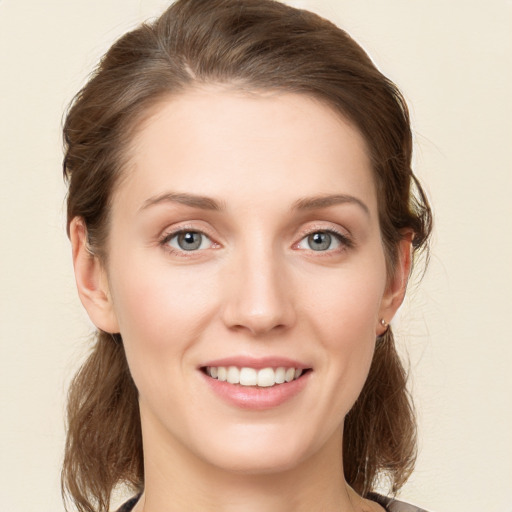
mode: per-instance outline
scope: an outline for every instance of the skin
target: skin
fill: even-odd
[[[385,330],[379,319],[390,321],[403,299],[410,263],[410,237],[403,238],[395,274],[388,277],[378,220],[376,189],[364,139],[352,125],[328,107],[304,95],[236,92],[232,89],[209,86],[161,102],[139,128],[132,145],[130,163],[114,194],[107,251],[108,262],[102,262],[86,248],[84,223],[78,217],[70,224],[76,277],[80,297],[97,328],[122,334],[130,370],[139,391],[146,481],[145,493],[135,510],[148,512],[214,510],[221,511],[374,511],[382,508],[361,498],[343,483],[342,452],[343,420],[359,394],[367,376],[377,336]],[[207,361],[234,355],[289,357],[311,368],[306,385],[297,395],[279,406],[260,411],[242,409],[226,403],[210,390],[199,368]],[[172,234],[180,230],[206,233],[199,250],[183,251]],[[307,239],[311,233],[338,231],[327,250],[314,251]],[[213,199],[221,209],[214,210],[192,201],[183,193]],[[316,199],[334,195],[338,198],[327,204]]]

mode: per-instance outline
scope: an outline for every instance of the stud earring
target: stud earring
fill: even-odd
[[[390,325],[383,319],[380,319],[380,324],[385,328],[386,328]]]

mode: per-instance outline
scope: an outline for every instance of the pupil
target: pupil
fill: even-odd
[[[310,248],[316,251],[326,250],[330,247],[331,241],[331,235],[327,233],[318,232],[308,236],[308,240]]]
[[[178,244],[181,249],[189,251],[197,249],[201,244],[201,235],[196,232],[187,232],[181,234],[178,238]]]

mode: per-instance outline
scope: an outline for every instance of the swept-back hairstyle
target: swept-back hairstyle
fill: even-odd
[[[130,142],[137,127],[157,103],[202,84],[228,84],[235,89],[277,91],[309,95],[322,101],[352,122],[365,138],[372,162],[378,198],[380,227],[390,276],[394,270],[398,245],[405,228],[414,231],[413,249],[416,253],[426,245],[431,229],[431,213],[425,196],[411,169],[412,140],[407,106],[396,86],[378,71],[364,51],[345,32],[320,16],[270,0],[178,0],[156,20],[122,36],[105,55],[90,80],[72,101],[64,126],[65,155],[64,174],[69,186],[67,202],[68,225],[78,215],[86,224],[89,247],[97,257],[106,261],[111,195],[129,157]],[[144,486],[143,454],[137,390],[129,372],[121,336],[99,331],[92,352],[72,382],[68,400],[68,431],[62,477],[63,494],[72,500],[81,512],[107,512],[113,488],[123,482],[140,491]],[[406,374],[396,352],[391,329],[378,341],[366,386],[345,420],[343,453],[344,473],[349,484],[363,496],[371,491],[382,474],[387,475],[395,492],[408,478],[415,460],[415,421],[406,385]]]

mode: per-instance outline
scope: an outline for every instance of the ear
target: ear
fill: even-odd
[[[399,244],[397,261],[392,275],[388,280],[385,292],[382,299],[379,314],[379,323],[377,326],[377,336],[381,335],[387,330],[387,326],[391,321],[404,299],[412,263],[412,242],[415,234],[410,230],[402,232],[402,238]],[[381,319],[385,322],[384,325],[380,323]]]
[[[70,225],[70,236],[75,276],[79,297],[91,320],[96,327],[106,332],[113,333],[119,332],[119,326],[114,312],[105,270],[98,256],[94,255],[87,242],[87,230],[83,219],[75,216]]]

